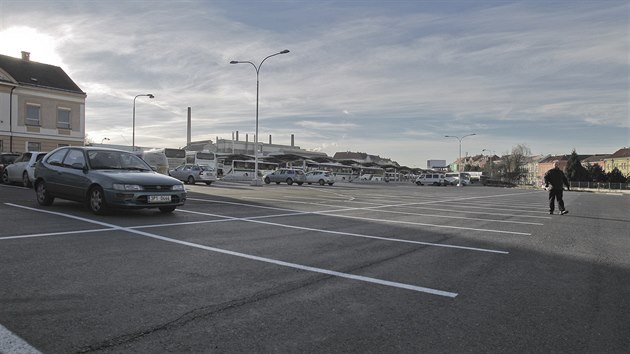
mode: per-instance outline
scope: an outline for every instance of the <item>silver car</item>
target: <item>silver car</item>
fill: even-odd
[[[2,174],[2,183],[8,184],[17,182],[21,183],[25,187],[31,187],[32,183],[34,180],[34,172],[36,163],[42,159],[46,154],[46,152],[32,152],[25,152],[11,164],[6,166]]]
[[[205,183],[209,185],[216,180],[216,175],[214,170],[207,165],[187,164],[183,164],[169,171],[169,175],[182,181],[189,184],[194,184],[197,182],[201,182]]]
[[[263,180],[267,185],[274,181],[277,185],[285,181],[288,185],[292,185],[294,182],[301,186],[306,180],[304,171],[299,169],[286,169],[279,169],[271,173],[266,174],[263,178]]]
[[[331,186],[335,183],[335,178],[334,174],[328,171],[320,170],[310,171],[306,173],[306,181],[309,185],[313,183],[317,183],[323,185],[327,184]]]

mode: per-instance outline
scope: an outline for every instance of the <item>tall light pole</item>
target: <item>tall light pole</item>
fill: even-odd
[[[461,164],[462,160],[461,159],[461,143],[464,138],[469,136],[473,136],[477,134],[473,133],[471,134],[466,135],[459,137],[457,136],[445,135],[445,137],[450,137],[455,138],[459,140],[459,154],[458,173],[458,186],[462,187],[461,179],[461,175],[462,171]]]
[[[259,134],[258,129],[259,123],[259,75],[260,69],[265,60],[269,58],[277,55],[289,53],[289,50],[286,49],[282,51],[268,56],[263,59],[257,67],[253,62],[249,61],[230,61],[230,64],[251,64],[255,68],[256,72],[257,87],[256,88],[256,121],[255,126],[254,147],[255,167],[255,171],[254,178],[252,181],[252,185],[256,185],[261,186],[263,182],[259,179],[258,172],[258,140]]]
[[[151,98],[149,99],[153,99],[155,96],[152,94],[141,94],[135,96],[133,102],[133,118],[132,138],[132,148],[134,152],[135,150],[135,110],[136,100],[138,97],[145,96]]]

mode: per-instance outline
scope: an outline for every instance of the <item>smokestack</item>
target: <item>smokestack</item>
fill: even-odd
[[[22,60],[26,61],[30,61],[30,52],[24,51],[21,52],[22,58]]]
[[[272,136],[270,133],[269,138],[269,145],[273,144],[272,143]]]
[[[188,107],[187,110],[187,146],[190,146],[191,142],[191,124],[192,126],[191,117],[191,107]]]
[[[291,147],[294,147],[294,134],[291,134]]]
[[[236,131],[236,141],[239,141],[239,131]]]
[[[245,141],[247,145],[248,142],[248,134],[246,134],[246,140]]]

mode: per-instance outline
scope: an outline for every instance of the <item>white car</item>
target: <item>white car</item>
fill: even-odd
[[[321,185],[327,184],[331,186],[335,183],[335,178],[334,174],[328,171],[317,170],[315,171],[310,171],[306,173],[306,183],[308,184],[317,183]]]
[[[38,152],[32,151],[30,152],[25,152],[11,164],[6,166],[2,175],[2,182],[6,184],[21,182],[24,187],[30,187],[35,178],[34,173],[36,163],[42,159],[48,152]]]
[[[451,173],[446,173],[444,180],[444,184],[447,185],[459,185],[459,173],[455,172]],[[469,174],[465,173],[462,173],[462,180],[461,185],[465,186],[470,184],[470,181]]]
[[[169,175],[186,183],[190,184],[194,184],[197,182],[202,182],[209,185],[216,180],[216,175],[213,169],[206,165],[189,164],[185,164],[179,166],[174,169],[168,171]]]

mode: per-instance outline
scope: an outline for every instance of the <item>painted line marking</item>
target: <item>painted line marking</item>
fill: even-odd
[[[177,209],[178,212],[188,213],[209,216],[223,217],[229,220],[225,221],[240,221],[258,223],[268,225],[301,230],[339,235],[381,240],[385,241],[415,244],[438,247],[450,248],[467,250],[503,254],[509,254],[509,252],[505,251],[479,248],[435,243],[417,241],[393,238],[390,238],[338,231],[327,230],[298,226],[276,223],[257,220],[253,219],[256,217],[248,218],[236,218],[201,212]],[[278,217],[276,215],[272,216],[257,217],[259,218]]]
[[[110,231],[115,230],[110,228],[106,228],[104,229],[83,230],[71,231],[56,232],[48,233],[32,234],[22,235],[8,236],[0,237],[0,241],[3,240],[19,239],[26,238],[44,237],[71,234],[77,234],[88,233],[99,232]]]
[[[41,354],[41,352],[22,339],[0,324],[0,353],[13,354]]]
[[[463,227],[415,222],[402,221],[383,219],[360,217],[332,214],[338,212],[362,210],[370,210],[379,208],[377,207],[366,207],[364,208],[347,208],[323,211],[304,212],[303,214],[325,215],[333,217],[356,219],[361,220],[365,220],[398,224],[412,225],[425,226],[437,228],[442,228],[463,230],[484,232],[497,233],[501,233],[515,235],[531,236],[531,233],[516,232],[499,230]],[[245,206],[258,207],[255,205],[242,203],[238,203]],[[222,203],[221,201],[209,200],[205,200],[205,201],[215,203]],[[207,214],[210,216],[216,216],[221,217],[220,215],[212,214]],[[204,201],[203,199],[194,199],[198,201]],[[234,204],[232,201],[228,203]]]
[[[451,298],[455,298],[458,294],[456,293],[425,287],[362,276],[345,273],[319,268],[293,263],[226,250],[174,239],[116,225],[63,213],[56,212],[28,207],[10,203],[4,203],[7,205],[32,211],[50,214],[82,221],[107,227],[117,230],[124,231],[155,239],[218,253],[225,254],[247,259],[301,270],[343,278],[404,289]]]

